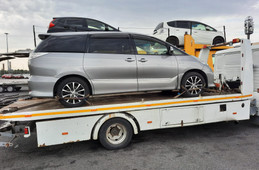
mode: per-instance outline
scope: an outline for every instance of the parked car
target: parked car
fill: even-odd
[[[119,31],[119,30],[107,24],[100,21],[88,18],[72,17],[56,17],[50,22],[49,27],[47,32],[49,33],[58,32],[68,32],[93,31]]]
[[[163,22],[158,24],[153,33],[154,36],[160,39],[168,42],[176,46],[180,46],[184,45],[184,36],[186,33],[192,35],[192,36],[197,44],[214,44],[226,42],[225,41],[222,31],[218,31],[214,28],[200,22],[194,21],[177,20],[175,21]]]
[[[189,55],[170,44],[153,37],[139,34],[116,32],[80,32],[76,33],[62,33],[48,34],[40,37],[47,38],[41,42],[29,58],[29,67],[31,76],[29,82],[30,94],[34,97],[51,97],[58,96],[60,102],[67,107],[81,106],[85,104],[85,97],[89,95],[108,94],[114,93],[159,90],[187,89],[186,96],[197,96],[203,92],[204,87],[210,87],[214,86],[213,79],[213,73],[209,66],[200,62],[198,58]]]
[[[2,78],[6,79],[10,79],[14,78],[13,74],[4,74],[3,76],[2,74]]]
[[[14,74],[13,77],[15,79],[23,79],[25,77],[21,74]]]

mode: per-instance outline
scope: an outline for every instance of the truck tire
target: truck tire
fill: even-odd
[[[70,77],[65,79],[58,85],[57,90],[57,95],[59,98],[60,103],[66,107],[76,107],[85,106],[86,102],[86,98],[90,93],[87,83],[82,79],[77,77]]]
[[[4,92],[4,89],[1,85],[0,88],[0,93]]]
[[[204,88],[206,84],[204,77],[200,74],[196,72],[190,72],[186,74],[185,74],[182,79],[181,84],[181,91],[186,91],[183,95],[187,97],[196,97],[200,95],[203,91]]]
[[[132,138],[133,132],[131,124],[126,120],[121,118],[114,118],[106,121],[101,127],[99,131],[99,140],[102,145],[107,149],[111,150],[124,148],[125,147],[130,143]]]
[[[13,92],[14,91],[14,87],[12,86],[7,86],[6,90],[9,92]]]

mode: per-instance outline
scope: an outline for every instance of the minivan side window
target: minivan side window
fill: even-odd
[[[51,36],[46,39],[40,43],[40,45],[36,48],[35,52],[71,52],[82,53],[85,51],[86,37],[87,36],[79,35],[75,35],[71,36],[71,35],[69,36]]]
[[[163,55],[167,54],[168,50],[167,46],[164,46],[166,45],[160,43],[160,42],[153,40],[149,40],[138,38],[134,38],[134,40],[136,48],[137,54],[148,55]]]
[[[89,48],[89,53],[98,53],[117,54],[129,54],[133,53],[131,51],[129,38],[119,37],[90,37]]]

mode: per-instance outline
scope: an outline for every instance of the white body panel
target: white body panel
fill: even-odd
[[[214,73],[215,79],[219,81],[219,75],[221,74],[226,81],[230,81],[243,80],[242,82],[246,82],[247,84],[246,85],[242,84],[241,88],[246,87],[247,90],[251,91],[252,88],[254,95],[253,99],[257,101],[255,101],[257,109],[256,108],[257,112],[258,115],[259,101],[259,97],[258,93],[259,85],[259,45],[250,46],[250,41],[246,40],[242,41],[247,44],[240,47],[219,51],[218,51],[215,56]],[[251,77],[252,76],[243,75],[244,69],[253,69],[248,71],[251,72],[253,76]],[[244,63],[245,63],[249,65],[253,65],[253,68],[248,67],[243,64]],[[246,60],[250,55],[251,59],[251,60],[246,61],[242,61],[242,60]],[[253,80],[244,80],[248,78]],[[244,57],[241,56],[243,55]],[[242,89],[241,90],[244,92]]]
[[[132,111],[128,113],[137,120],[140,126],[139,132],[140,131],[150,130],[154,129],[171,128],[175,127],[196,125],[216,122],[225,121],[233,121],[244,120],[249,119],[250,100],[244,100],[246,101],[241,101],[225,103],[220,103],[195,106],[173,107],[164,108],[158,109],[150,109],[139,111]],[[65,119],[45,121],[36,123],[38,143],[38,147],[60,144],[87,140],[94,139],[98,139],[98,134],[99,128],[96,127],[101,125],[107,120],[115,117],[119,117],[123,118],[128,119],[126,114],[123,116],[118,116],[115,114],[109,114],[102,120],[102,115],[89,116],[85,117]],[[129,121],[134,128],[134,133],[137,134],[135,121]],[[219,111],[222,104],[225,110]],[[93,131],[95,133],[91,136]]]
[[[223,32],[219,31],[209,31],[194,29],[193,28],[191,33],[191,29],[186,28],[182,28],[169,26],[167,22],[163,22],[163,27],[157,30],[157,33],[153,35],[155,37],[160,39],[164,41],[166,41],[169,36],[174,36],[178,38],[180,47],[181,46],[184,45],[184,36],[187,32],[187,34],[191,34],[197,44],[212,44],[215,37],[224,37],[223,34]],[[190,20],[189,22],[191,22]]]

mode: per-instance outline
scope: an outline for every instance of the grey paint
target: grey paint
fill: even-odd
[[[183,75],[188,71],[194,69],[202,71],[206,74],[209,81],[209,86],[213,86],[213,73],[207,65],[203,64],[195,57],[187,55],[178,56],[170,55],[146,55],[124,54],[75,53],[48,53],[34,58],[30,57],[29,66],[31,73],[31,77],[29,81],[30,93],[32,96],[39,97],[53,97],[54,86],[59,79],[65,76],[72,75],[82,76],[89,81],[93,94],[102,94],[139,91],[158,90],[165,90],[180,89],[180,83]],[[57,33],[56,35],[73,34],[71,35],[84,34],[89,34],[87,33]],[[126,33],[106,33],[109,34],[128,34]],[[97,33],[88,33],[91,34],[99,34]],[[30,55],[35,55],[35,52]]]

